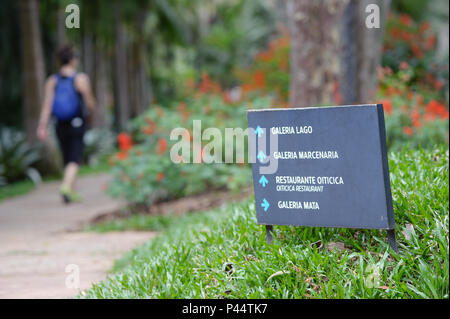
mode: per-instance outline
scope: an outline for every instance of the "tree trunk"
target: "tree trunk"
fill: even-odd
[[[297,0],[289,0],[287,7],[289,27],[291,38],[291,70],[290,101],[291,107],[308,106],[324,104],[343,104],[372,103],[377,87],[377,74],[376,69],[380,62],[384,21],[389,7],[389,1],[375,0],[327,0],[319,1]],[[365,12],[366,6],[372,3],[377,4],[380,9],[380,28],[367,29],[365,22],[368,13]]]
[[[342,41],[341,54],[341,62],[342,68],[340,83],[340,89],[343,104],[372,103],[376,93],[377,87],[377,68],[381,61],[384,27],[390,4],[390,0],[351,0],[346,7],[341,25],[341,37]],[[370,4],[376,4],[380,9],[380,28],[369,28],[365,26],[367,14],[364,9]]]
[[[36,131],[40,114],[40,108],[43,100],[45,73],[39,19],[39,10],[37,0],[21,0],[20,5],[21,43],[23,91],[23,107],[24,127],[27,141],[31,144],[35,143],[37,139]],[[41,172],[48,173],[54,173],[59,172],[60,168],[58,161],[57,150],[52,140],[47,140],[41,153],[43,157],[39,167]]]
[[[137,85],[139,89],[138,96],[137,114],[142,114],[149,105],[152,94],[151,87],[147,70],[147,65],[146,42],[145,38],[142,33],[138,35],[136,48],[139,64],[137,64],[138,67],[136,75],[137,79],[136,78]],[[145,10],[143,10],[139,13],[138,20],[138,26],[139,30],[143,30],[147,14]]]
[[[146,107],[148,106],[151,94],[151,88],[147,72],[145,40],[142,34],[137,34],[131,46],[130,47],[128,59],[129,65],[129,83],[130,101],[132,116],[137,116],[143,113]],[[146,14],[143,9],[139,14],[137,24],[137,30],[142,30],[145,22]]]
[[[90,79],[93,79],[95,75],[95,58],[94,39],[92,34],[90,33],[84,33],[82,39],[82,52],[83,52],[82,56],[83,68],[84,72],[88,75]]]
[[[122,130],[126,127],[130,112],[129,101],[129,96],[127,80],[127,51],[126,30],[121,22],[120,13],[120,4],[116,0],[114,9],[115,19],[115,41],[113,65],[114,89],[114,102],[116,123],[115,124],[117,129]]]
[[[138,112],[137,107],[138,109],[138,103],[139,95],[138,97],[139,88],[136,81],[138,68],[139,68],[139,62],[136,49],[136,42],[133,41],[127,49],[127,62],[128,66],[127,71],[128,71],[127,76],[127,82],[129,93],[130,117],[132,118],[136,116]]]
[[[61,47],[63,45],[67,42],[65,22],[65,15],[64,8],[62,7],[58,7],[56,15],[57,17],[57,37],[56,42],[57,48]]]
[[[325,0],[321,1],[299,0],[289,0],[287,7],[289,27],[291,40],[291,72],[290,95],[290,105],[294,107],[311,106],[334,100],[335,86],[339,79],[340,66],[339,59],[339,32],[338,27],[346,2],[342,0]]]
[[[107,72],[107,65],[106,60],[107,58],[104,49],[101,45],[97,43],[95,53],[95,69],[94,88],[96,99],[96,107],[94,111],[93,123],[93,127],[105,127],[107,124],[107,117],[108,95]]]
[[[40,109],[43,98],[43,91],[45,75],[45,70],[43,57],[39,19],[39,12],[37,0],[21,0],[20,5],[21,37],[22,59],[23,95],[24,125],[27,141],[31,143],[37,140],[36,131],[40,114]]]

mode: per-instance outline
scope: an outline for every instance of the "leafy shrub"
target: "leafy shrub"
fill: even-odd
[[[2,128],[0,131],[0,183],[6,184],[14,182],[27,177],[35,183],[38,183],[42,180],[39,172],[31,166],[40,159],[39,151],[36,147],[28,145],[26,142],[23,134],[8,128]]]
[[[395,72],[403,70],[408,70],[408,72],[403,72],[405,82],[413,89],[426,89],[434,92],[438,94],[437,99],[444,99],[448,90],[448,62],[444,65],[439,65],[436,61],[435,51],[436,49],[437,37],[428,21],[424,21],[420,23],[414,21],[411,17],[403,13],[401,14],[390,14],[387,23],[384,44],[384,52],[382,58],[383,66],[389,68]]]
[[[432,148],[437,145],[444,144],[448,144],[449,116],[448,105],[438,101],[439,93],[435,91],[431,91],[422,86],[418,86],[413,90],[409,81],[411,74],[414,70],[405,64],[399,71],[395,72],[388,67],[384,68],[379,71],[379,81],[378,102],[384,104],[385,117],[387,136],[387,145],[390,150],[398,150],[404,147],[414,147]]]
[[[202,152],[196,153],[192,152],[194,143],[191,126],[194,120],[201,120],[202,131],[210,127],[222,129],[226,127],[247,129],[246,116],[247,105],[256,108],[271,107],[271,98],[258,98],[250,102],[241,101],[235,104],[227,103],[220,94],[212,94],[204,83],[199,86],[205,90],[199,91],[196,98],[192,98],[164,110],[159,106],[153,106],[143,115],[135,119],[131,124],[131,133],[127,134],[123,132],[118,136],[119,152],[109,158],[109,163],[112,167],[113,179],[108,188],[108,192],[115,197],[124,197],[132,206],[147,207],[156,201],[166,200],[204,192],[213,189],[227,188],[236,191],[251,181],[251,172],[247,164],[225,164],[222,157],[222,163],[204,164],[204,158],[210,155],[205,149],[205,145],[212,141],[203,141],[199,147]],[[169,152],[176,141],[170,141],[169,137],[171,130],[178,127],[189,129],[188,138],[190,150],[190,158],[178,158],[182,163],[175,163],[171,160]],[[224,140],[220,146],[224,157]],[[194,157],[202,163],[193,163]]]
[[[285,28],[281,28],[279,36],[270,41],[266,49],[261,51],[255,56],[253,64],[247,68],[236,70],[237,77],[241,80],[243,92],[259,91],[263,93],[275,93],[277,98],[276,103],[278,107],[287,106],[290,77],[290,69],[289,65],[290,53],[289,36],[288,32]]]
[[[272,40],[266,49],[255,55],[254,63],[246,68],[234,71],[242,83],[231,90],[223,90],[219,84],[211,79],[208,74],[202,74],[200,83],[196,84],[194,78],[188,78],[183,85],[182,95],[185,100],[166,109],[155,105],[145,114],[132,122],[130,134],[121,135],[120,152],[110,159],[110,163],[113,167],[114,179],[109,188],[111,195],[125,197],[130,203],[148,205],[157,200],[169,199],[205,191],[213,187],[226,187],[239,189],[242,184],[251,179],[248,168],[234,165],[216,164],[201,165],[195,164],[175,164],[169,158],[168,149],[173,145],[168,139],[171,128],[191,126],[193,120],[201,120],[203,129],[210,127],[222,128],[229,127],[246,127],[246,108],[281,107],[288,106],[289,68],[289,38],[286,30],[281,29],[280,36]],[[377,101],[384,104],[385,110],[388,149],[393,150],[409,147],[433,148],[437,145],[448,143],[448,103],[445,97],[445,78],[423,66],[432,65],[429,58],[434,51],[434,36],[426,23],[417,26],[408,16],[390,16],[388,24],[388,35],[386,41],[384,62],[393,67],[386,66],[379,69],[379,86]],[[391,50],[401,50],[394,54],[396,58],[390,58]],[[395,27],[404,29],[396,31]],[[191,129],[188,137],[192,137]]]

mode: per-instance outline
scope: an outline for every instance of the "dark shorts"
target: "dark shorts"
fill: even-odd
[[[69,163],[73,163],[80,164],[82,159],[83,150],[84,146],[83,142],[83,138],[85,131],[85,122],[86,121],[82,120],[82,124],[78,126],[78,123],[71,121],[58,121],[56,124],[56,133],[62,153],[64,165],[65,166]]]

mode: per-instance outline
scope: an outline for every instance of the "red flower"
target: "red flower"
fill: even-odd
[[[131,137],[127,134],[123,132],[121,132],[118,136],[117,138],[120,150],[126,152],[132,147],[132,141]]]
[[[207,73],[203,73],[202,76],[202,81],[199,86],[199,88],[202,93],[206,93],[211,90],[212,86],[212,83],[208,74]]]
[[[404,31],[401,31],[400,37],[406,42],[411,42],[413,39],[413,34],[409,33],[411,32],[406,31],[402,30]]]
[[[142,133],[146,134],[147,135],[151,135],[153,134],[155,130],[154,131],[154,127],[149,125],[150,126],[143,127],[142,129]]]
[[[425,47],[426,49],[431,50],[435,47],[436,41],[436,35],[432,35],[425,39]]]
[[[430,22],[426,21],[424,21],[420,26],[420,30],[421,32],[425,32],[429,30],[430,28]]]
[[[411,49],[415,57],[419,59],[423,57],[423,53],[422,51],[417,44],[412,44],[411,47]]]
[[[165,176],[163,172],[159,172],[156,176],[156,180],[159,182],[161,182],[164,178]]]
[[[155,131],[156,127],[156,123],[150,118],[146,117],[148,118],[145,119],[147,123],[147,126],[144,126],[141,130],[144,134],[148,135],[152,135]]]
[[[412,122],[414,127],[419,128],[421,127],[420,119],[420,115],[421,116],[419,112],[415,110],[415,111],[412,112],[411,115]]]
[[[426,111],[426,112],[434,117],[437,116],[441,117],[443,119],[448,119],[449,117],[449,113],[445,106],[437,101],[436,100],[432,100],[427,104]]]
[[[413,22],[412,18],[408,15],[404,13],[401,13],[399,16],[400,21],[403,25],[407,26],[411,26]]]
[[[443,88],[444,84],[445,83],[441,80],[437,79],[435,79],[432,84],[434,88],[434,89],[439,90]]]
[[[158,154],[161,155],[166,151],[167,146],[167,142],[164,138],[160,138],[158,141]]]
[[[412,128],[408,126],[407,126],[403,128],[403,131],[406,135],[411,136],[413,133]]]
[[[255,86],[258,88],[263,88],[265,85],[265,75],[262,71],[258,71],[253,74],[254,78]]]
[[[423,105],[424,101],[424,99],[422,95],[418,95],[417,100],[418,105]]]
[[[120,151],[122,152],[118,152],[116,155],[117,159],[120,160],[125,160],[128,156],[127,152],[125,151]]]
[[[392,104],[391,100],[387,99],[386,99],[381,102],[381,103],[383,106],[383,108],[386,114],[391,114],[392,112]]]

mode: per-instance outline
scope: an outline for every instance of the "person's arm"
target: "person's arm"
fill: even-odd
[[[54,91],[56,83],[56,79],[52,76],[47,79],[45,85],[44,100],[42,106],[39,122],[37,130],[37,135],[39,139],[44,140],[47,138],[47,129],[49,120],[51,115],[54,96]]]
[[[75,86],[77,90],[81,93],[83,100],[87,107],[89,111],[91,117],[92,117],[94,110],[96,102],[93,94],[89,78],[85,73],[79,73],[76,77],[75,82]]]

